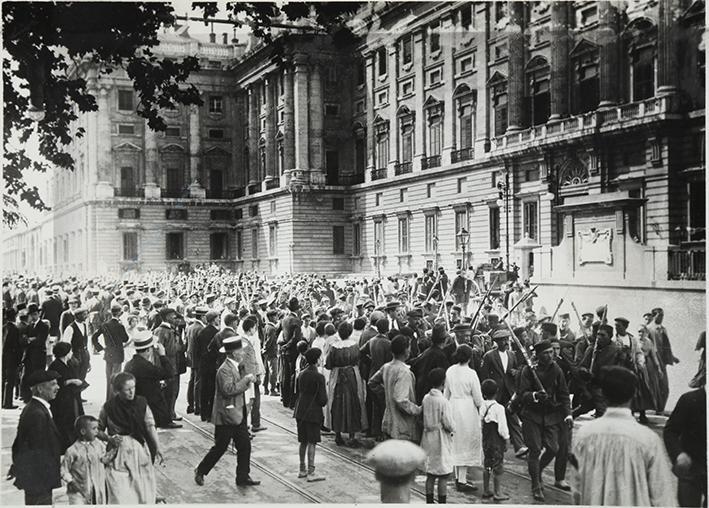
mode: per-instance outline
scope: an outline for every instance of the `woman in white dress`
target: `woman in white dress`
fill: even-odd
[[[479,409],[483,403],[480,381],[475,371],[468,366],[473,353],[472,347],[464,343],[456,349],[453,359],[455,363],[447,369],[444,396],[450,400],[456,431],[453,437],[453,461],[457,491],[473,491],[477,488],[467,482],[468,467],[482,467],[482,434],[479,413]]]

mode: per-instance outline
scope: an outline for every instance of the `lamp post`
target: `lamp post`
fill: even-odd
[[[504,203],[505,211],[505,221],[506,227],[505,232],[506,254],[506,260],[505,271],[507,271],[509,267],[510,246],[509,244],[510,240],[509,227],[509,172],[507,171],[500,173],[504,180],[497,183],[499,194],[499,200]]]
[[[438,266],[438,239],[437,235],[434,235],[432,241],[433,241],[434,253],[434,269],[437,274]]]
[[[375,254],[377,273],[377,278],[381,280],[380,261],[380,246],[381,244],[379,238],[375,243]]]
[[[461,269],[465,271],[466,259],[466,249],[467,243],[469,239],[469,232],[465,228],[461,228],[459,232],[456,235],[456,236],[462,247],[462,254]]]

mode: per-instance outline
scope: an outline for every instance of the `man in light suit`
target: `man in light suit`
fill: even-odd
[[[528,450],[523,441],[520,422],[518,417],[510,412],[507,406],[516,388],[516,377],[520,367],[516,363],[516,357],[509,349],[510,332],[504,328],[492,332],[492,338],[498,347],[487,352],[483,357],[481,372],[481,381],[492,379],[496,382],[498,389],[496,400],[504,407],[510,432],[510,439],[513,445],[516,456],[522,457]]]
[[[228,356],[217,371],[215,396],[212,414],[212,421],[215,426],[215,444],[200,463],[195,470],[195,482],[200,486],[204,485],[204,476],[208,474],[226,451],[232,439],[237,450],[236,486],[252,486],[259,485],[260,481],[252,479],[250,475],[250,460],[251,446],[247,424],[247,407],[244,394],[252,384],[255,378],[253,374],[242,374],[243,368],[244,353],[242,339],[234,336],[224,339],[220,352]]]

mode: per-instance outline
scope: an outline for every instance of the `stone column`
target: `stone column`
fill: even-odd
[[[400,135],[399,124],[397,116],[398,102],[398,85],[397,81],[398,73],[398,45],[395,43],[387,46],[388,62],[389,96],[390,126],[390,144],[389,159],[390,169],[389,174],[393,174],[395,165],[399,163],[399,145]]]
[[[249,129],[248,143],[249,153],[249,164],[248,185],[252,185],[260,181],[258,145],[260,130],[259,119],[260,113],[258,110],[258,89],[257,91],[258,82],[248,87]]]
[[[421,161],[426,151],[425,142],[425,133],[426,119],[423,109],[423,105],[425,101],[425,76],[423,63],[426,57],[425,49],[425,33],[423,29],[418,29],[414,34],[414,68],[415,72],[414,81],[415,102],[414,145],[414,154],[412,168],[413,171],[421,171]]]
[[[305,61],[303,57],[298,57],[295,62],[294,91],[294,121],[295,143],[295,168],[301,170],[306,170],[310,167],[309,160],[309,144],[308,105],[309,101],[308,88],[308,69]]]
[[[275,144],[275,135],[276,137],[274,117],[276,110],[274,106],[274,79],[277,79],[273,74],[265,79],[264,85],[265,89],[265,131],[266,165],[264,178],[271,180],[276,173]]]
[[[618,98],[618,11],[611,1],[603,0],[599,2],[599,18],[598,43],[600,47],[599,52],[599,85],[600,91],[599,96],[600,100],[599,107],[606,107],[616,105]]]
[[[476,133],[477,137],[475,141],[475,154],[481,154],[489,151],[491,134],[490,130],[492,114],[491,103],[491,99],[487,85],[490,75],[489,66],[485,64],[489,58],[489,51],[487,42],[490,37],[490,24],[489,19],[491,15],[491,11],[494,7],[494,3],[484,3],[484,18],[480,15],[480,22],[478,25],[482,24],[484,28],[476,32],[477,60],[479,62],[477,72]],[[479,12],[475,11],[472,15],[477,16]]]
[[[244,137],[243,128],[243,114],[240,96],[238,92],[234,92],[228,96],[233,106],[229,110],[231,114],[230,119],[232,123],[231,150],[231,167],[227,172],[227,183],[230,188],[240,187],[242,185],[241,178],[238,172],[241,165],[241,160],[243,156],[243,141]]]
[[[310,90],[308,94],[309,112],[309,131],[308,136],[310,151],[309,159],[310,163],[307,167],[312,171],[323,173],[323,153],[324,147],[323,134],[324,112],[322,86],[322,77],[320,62],[315,62],[310,69]]]
[[[109,98],[109,89],[105,87],[100,87],[98,94],[98,135],[96,140],[97,148],[97,170],[98,180],[96,190],[96,197],[100,199],[113,197],[115,193],[114,185],[114,181],[112,177],[112,159],[111,157],[112,145]]]
[[[519,130],[524,127],[524,87],[525,83],[524,64],[525,60],[524,51],[523,14],[525,4],[520,1],[508,1],[509,24],[507,28],[508,36],[508,50],[509,54],[508,65],[508,132]]]
[[[284,70],[284,133],[284,170],[289,170],[295,168],[295,153],[294,118],[294,88],[293,71],[290,67]]]
[[[454,90],[454,76],[455,72],[454,47],[454,30],[453,17],[449,16],[441,20],[441,40],[443,64],[442,78],[444,82],[443,89],[443,97],[444,107],[441,164],[446,165],[451,163],[451,153],[456,144],[456,113],[455,102],[453,98]]]
[[[677,52],[678,29],[676,20],[681,11],[681,7],[678,0],[659,0],[659,9],[658,40],[657,46],[658,76],[658,85],[657,96],[676,93],[680,90],[678,88],[679,66],[678,67],[679,58]]]
[[[199,198],[206,198],[206,193],[204,184],[201,180],[201,152],[200,112],[198,106],[192,105],[189,110],[189,146],[190,168],[190,178],[189,193],[190,197]]]
[[[161,194],[161,187],[157,180],[158,166],[158,159],[157,140],[156,133],[149,127],[147,119],[144,124],[144,138],[145,160],[145,177],[144,186],[145,198],[152,199],[159,199]]]
[[[556,119],[568,116],[569,110],[569,83],[568,78],[570,70],[569,63],[568,2],[556,0],[551,6],[551,112],[550,119]]]
[[[366,164],[365,181],[371,181],[371,171],[375,169],[375,144],[374,121],[375,117],[374,112],[375,97],[374,93],[375,59],[375,52],[370,52],[364,55],[365,60],[366,84],[365,84],[367,93],[366,102],[366,124],[367,147],[366,154],[367,160]]]

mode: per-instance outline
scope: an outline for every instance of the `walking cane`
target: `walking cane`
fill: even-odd
[[[560,308],[564,301],[564,300],[565,299],[561,298],[552,316],[550,321],[553,322]]]

